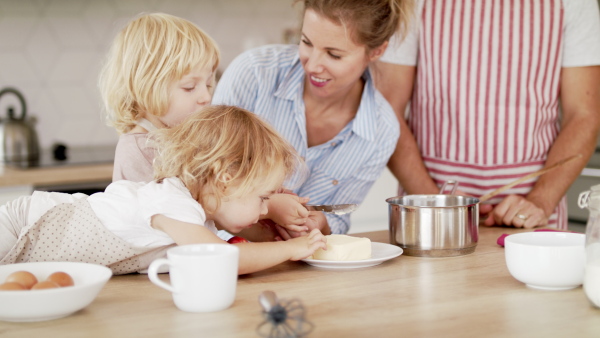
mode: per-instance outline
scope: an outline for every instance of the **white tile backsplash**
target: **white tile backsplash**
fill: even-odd
[[[46,8],[44,13],[51,17],[68,17],[81,15],[87,6],[89,1],[71,0],[53,0],[48,2],[50,3]]]
[[[32,32],[36,27],[37,22],[39,19],[34,16],[30,17],[5,17],[0,20],[0,41],[2,41],[2,48],[9,50],[22,49],[26,44],[28,39]],[[19,32],[19,35],[14,33]]]
[[[47,5],[48,5],[49,1],[41,0],[2,0],[0,3],[0,15],[4,17],[8,17],[23,16],[31,17],[37,15],[41,15]]]
[[[282,43],[285,28],[299,28],[299,8],[291,6],[293,0],[56,0],[0,0],[0,89],[8,86],[16,88],[22,92],[27,102],[29,114],[37,118],[36,126],[42,148],[48,148],[55,142],[62,142],[72,146],[106,145],[115,144],[119,135],[105,124],[96,83],[101,63],[116,32],[134,16],[142,12],[160,11],[183,17],[195,23],[209,34],[218,44],[222,53],[221,71],[225,69],[232,59],[246,49],[269,43]],[[0,99],[0,118],[5,117],[7,105],[15,105],[14,100],[5,97]]]
[[[57,59],[60,55],[60,51],[61,49],[54,39],[53,36],[45,24],[40,22],[36,27],[33,33],[28,40],[28,44],[22,52],[25,58],[29,60],[31,69],[32,69],[37,73],[37,77],[41,80],[46,78],[53,69]],[[8,78],[6,81],[10,81]]]
[[[30,63],[26,53],[20,52],[16,50],[11,50],[7,51],[0,51],[0,76],[0,83],[2,88],[12,83],[27,85],[35,85],[42,80],[39,75]],[[20,89],[24,95],[27,95],[22,87]],[[4,112],[7,110],[3,109],[0,112]]]
[[[95,45],[95,41],[93,33],[86,22],[86,18],[82,18],[83,13],[78,13],[73,16],[64,16],[48,17],[44,20],[47,25],[47,27],[53,35],[55,43],[67,50],[86,50],[93,49]]]

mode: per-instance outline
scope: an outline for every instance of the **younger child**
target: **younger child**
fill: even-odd
[[[216,235],[218,229],[237,233],[255,223],[268,212],[265,202],[295,170],[300,161],[293,148],[268,125],[255,115],[240,108],[229,106],[207,106],[177,126],[158,130],[152,133],[157,147],[155,166],[156,180],[147,183],[122,180],[111,183],[105,191],[88,196],[36,191],[33,195],[10,202],[0,208],[0,264],[33,261],[81,261],[106,265],[116,274],[134,272],[146,269],[155,258],[164,256],[165,250],[173,245],[200,243],[226,243]],[[245,274],[268,268],[287,260],[298,260],[308,257],[319,248],[326,248],[325,237],[316,228],[307,235],[280,242],[238,243],[240,250],[239,274]]]

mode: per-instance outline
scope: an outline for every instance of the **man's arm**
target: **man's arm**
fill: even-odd
[[[578,152],[583,155],[581,159],[569,163],[557,170],[552,171],[540,177],[533,189],[526,198],[543,209],[548,216],[553,212],[555,207],[582,170],[595,150],[600,124],[600,66],[591,66],[589,67],[575,67],[563,68],[561,72],[561,95],[562,113],[561,130],[548,154],[546,165],[550,165]]]

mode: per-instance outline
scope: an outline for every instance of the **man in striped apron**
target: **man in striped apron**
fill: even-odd
[[[515,0],[493,1],[467,0],[429,0],[419,2],[413,32],[403,41],[392,42],[376,71],[377,85],[396,111],[400,119],[401,133],[397,148],[388,165],[406,193],[438,193],[438,186],[450,179],[457,180],[463,193],[479,197],[519,178],[576,153],[584,156],[538,178],[524,182],[506,191],[481,207],[483,224],[523,227],[546,226],[567,229],[567,219],[565,193],[595,150],[600,121],[600,17],[597,0]],[[410,100],[410,110],[404,112]]]

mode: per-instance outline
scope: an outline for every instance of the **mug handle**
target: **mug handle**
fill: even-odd
[[[148,276],[152,283],[156,285],[173,293],[175,293],[175,289],[171,285],[164,282],[158,278],[158,271],[161,266],[166,265],[171,266],[169,260],[164,258],[160,258],[153,261],[150,265],[148,269]]]

